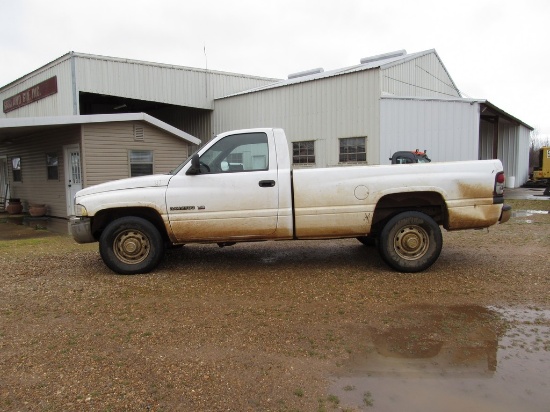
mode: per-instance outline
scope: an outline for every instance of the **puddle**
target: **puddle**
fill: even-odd
[[[524,410],[550,412],[550,310],[522,309],[470,306],[441,307],[425,305],[400,308],[385,320],[386,327],[369,329],[365,351],[351,355],[350,359],[331,380],[329,394],[338,396],[343,410],[380,411],[512,411]]]

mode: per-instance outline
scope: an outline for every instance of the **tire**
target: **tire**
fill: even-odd
[[[130,216],[117,219],[110,223],[105,229],[100,237],[99,246],[100,254],[104,262],[110,269],[119,274],[128,275],[147,273],[154,269],[160,261],[164,253],[164,242],[162,237],[157,228],[150,222],[142,218]]]
[[[371,247],[375,247],[376,246],[377,238],[374,236],[366,235],[368,236],[361,236],[357,237],[357,240],[363,244],[363,245]]]
[[[388,221],[380,234],[379,241],[379,251],[384,261],[390,266],[398,271],[411,273],[423,271],[428,268],[436,261],[440,254],[443,242],[440,227],[432,218],[423,213],[410,211],[401,213],[395,216]]]

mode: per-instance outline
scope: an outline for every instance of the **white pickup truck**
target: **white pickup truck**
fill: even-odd
[[[99,242],[100,255],[108,267],[119,274],[133,274],[149,272],[158,265],[166,247],[191,243],[215,243],[225,247],[238,242],[270,240],[357,238],[365,244],[376,243],[385,262],[394,269],[404,272],[418,272],[428,268],[437,260],[442,247],[441,226],[450,231],[455,230],[484,228],[509,219],[512,209],[505,205],[503,195],[505,179],[501,162],[497,160],[377,166],[354,166],[292,170],[287,140],[283,130],[262,128],[227,132],[216,137],[168,175],[152,175],[109,182],[83,189],[75,197],[77,215],[71,221],[71,233],[78,243]]]

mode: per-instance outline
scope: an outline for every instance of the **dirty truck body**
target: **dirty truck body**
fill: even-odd
[[[215,138],[170,174],[146,176],[115,181],[93,186],[79,191],[75,197],[77,216],[71,220],[71,232],[78,243],[98,242],[101,256],[109,268],[120,274],[149,273],[160,261],[166,247],[191,243],[216,243],[223,247],[245,241],[272,240],[357,238],[364,243],[376,243],[383,259],[394,269],[405,272],[419,272],[431,266],[438,257],[442,246],[441,226],[448,230],[485,228],[508,219],[511,211],[503,203],[504,174],[500,160],[417,164],[394,166],[354,166],[292,170],[286,137],[282,129],[251,129],[224,133]]]

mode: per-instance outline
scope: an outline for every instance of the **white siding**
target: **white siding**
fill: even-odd
[[[478,160],[479,112],[479,104],[474,102],[388,98],[381,98],[380,134],[381,138],[380,151],[381,164],[388,164],[390,155],[395,151],[404,150],[426,149],[432,161]]]
[[[451,78],[435,52],[433,52],[416,58],[381,70],[381,91],[392,95],[408,97],[425,97],[444,98],[461,97]]]
[[[367,137],[367,163],[377,163],[379,150],[378,146],[379,124],[379,93],[378,70],[369,70],[338,76],[216,100],[212,124],[214,134],[229,130],[256,127],[280,127],[284,129],[291,146],[291,142],[311,140],[315,140],[315,154],[317,167],[338,165],[339,138],[354,137]]]
[[[38,117],[43,116],[74,115],[73,98],[72,76],[70,55],[44,66],[44,67],[25,76],[19,80],[2,88],[0,92],[0,102],[40,83],[56,75],[58,91],[57,93],[7,113],[0,109],[0,118]]]

